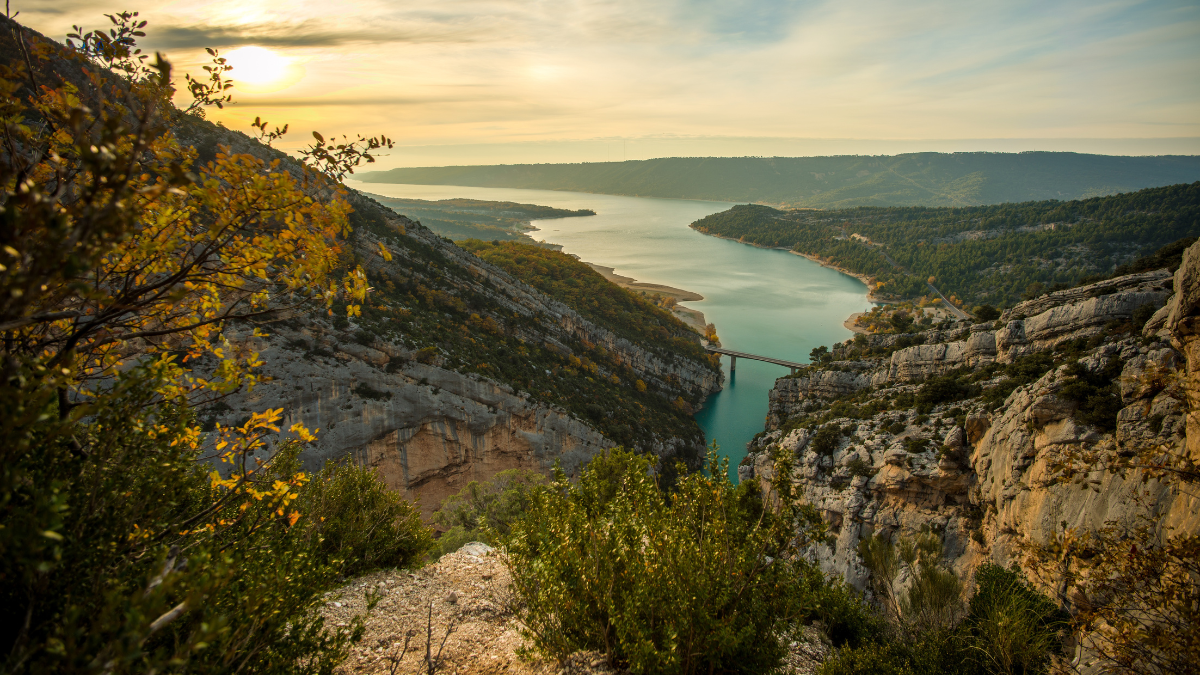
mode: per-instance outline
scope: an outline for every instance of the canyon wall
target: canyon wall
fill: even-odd
[[[317,470],[327,461],[356,461],[376,468],[389,486],[419,503],[425,517],[470,481],[487,480],[502,470],[518,468],[548,473],[556,462],[571,476],[599,452],[615,445],[589,422],[519,386],[475,373],[455,371],[452,347],[445,346],[422,355],[403,332],[382,334],[359,331],[354,318],[338,329],[321,313],[290,312],[266,322],[227,326],[224,335],[236,349],[258,352],[263,361],[260,384],[231,396],[201,413],[208,426],[238,424],[256,410],[283,409],[285,428],[298,421],[319,433],[300,455],[307,470]],[[509,319],[504,329],[523,344],[564,357],[572,356],[572,344],[600,348],[611,357],[612,370],[599,369],[594,377],[616,378],[618,374],[641,380],[668,403],[678,395],[702,397],[721,388],[721,372],[711,364],[677,355],[654,344],[636,344],[582,317],[579,313],[403,217],[376,206],[367,196],[349,195],[356,209],[383,221],[391,231],[409,239],[405,247],[360,227],[352,237],[355,256],[370,273],[384,279],[436,278],[456,297],[474,297],[494,316]],[[657,433],[648,449],[662,457],[702,455],[702,433],[696,439]],[[382,245],[391,251],[390,262],[376,253]],[[255,327],[269,337],[254,337]]]
[[[1200,506],[1194,498],[1135,470],[1122,473],[1098,466],[1064,481],[1060,468],[1088,456],[1127,457],[1149,448],[1163,456],[1200,458],[1200,419],[1194,411],[1200,395],[1200,343],[1200,246],[1192,246],[1174,276],[1164,270],[1128,276],[1041,297],[1011,308],[998,321],[915,334],[862,336],[833,348],[835,362],[780,379],[771,393],[767,433],[756,440],[739,471],[742,478],[766,482],[775,474],[771,453],[779,448],[796,456],[793,479],[808,500],[827,517],[835,542],[811,551],[823,568],[864,589],[868,573],[856,552],[859,540],[877,533],[894,540],[930,529],[943,535],[946,561],[965,579],[984,560],[1006,565],[1019,561],[1021,542],[1046,543],[1066,528],[1092,531],[1111,522],[1132,526],[1147,516],[1164,534],[1200,531]],[[1042,359],[1040,368],[1002,400],[986,395]],[[825,424],[843,430],[832,451],[818,452],[812,439]],[[1079,401],[1077,392],[1083,379],[1099,387],[1114,381],[1120,391]],[[937,385],[968,387],[950,400],[937,400]],[[1157,310],[1139,330],[1130,322],[1136,314],[1143,320],[1151,308]],[[1115,421],[1100,412],[1109,405]],[[924,396],[926,413],[917,412]]]

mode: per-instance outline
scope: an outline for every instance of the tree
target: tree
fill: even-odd
[[[999,318],[1001,313],[998,309],[991,305],[979,305],[974,308],[972,312],[978,321],[983,322],[993,321]]]
[[[322,302],[361,300],[367,290],[361,270],[342,270],[338,256],[349,208],[327,181],[299,165],[224,152],[203,167],[169,132],[180,112],[170,106],[171,66],[160,54],[152,63],[135,49],[145,23],[128,13],[113,16],[110,32],[75,33],[79,48],[65,53],[6,18],[0,48],[13,56],[0,71],[0,129],[7,150],[0,155],[0,554],[0,649],[4,672],[144,672],[186,666],[189,672],[293,672],[299,662],[314,672],[330,672],[362,630],[359,624],[330,630],[310,611],[322,591],[363,565],[411,564],[431,543],[412,508],[361,468],[332,468],[313,477],[299,471],[295,453],[314,437],[299,424],[282,433],[279,409],[254,413],[244,425],[202,435],[190,406],[255,382],[256,353],[239,351],[224,333],[230,322]],[[354,518],[368,518],[376,527],[355,533]],[[213,459],[225,463],[222,473],[210,472]]]

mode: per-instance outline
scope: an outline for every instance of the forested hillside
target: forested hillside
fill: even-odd
[[[569,210],[537,205],[468,199],[447,199],[435,201],[381,196],[372,194],[371,197],[381,204],[417,221],[439,235],[456,241],[473,238],[486,240],[519,241],[530,243],[535,241],[525,233],[533,229],[530,225],[531,220],[595,215],[594,210]]]
[[[670,158],[604,163],[402,168],[361,174],[360,180],[370,183],[400,183],[566,190],[610,194],[772,204],[785,208],[805,207],[832,208],[855,206],[964,206],[1053,199],[1073,200],[1200,180],[1200,156],[1125,157],[1053,152],[1022,153],[918,153],[889,156],[784,157],[767,158]]]
[[[608,281],[588,265],[569,255],[560,252],[513,242],[488,242],[466,239],[461,246],[512,275],[573,308],[586,318],[606,327],[627,340],[658,346],[670,345],[679,352],[697,358],[709,358],[694,336],[694,332],[678,319],[638,294],[623,289]]]
[[[882,283],[880,294],[908,298],[930,292],[926,283],[930,278],[946,296],[955,295],[966,304],[1010,305],[1025,296],[1058,286],[1072,286],[1089,277],[1111,273],[1119,266],[1182,238],[1200,235],[1200,182],[1067,202],[1055,200],[963,208],[867,207],[828,211],[783,211],[760,205],[742,205],[692,223],[698,231],[762,246],[783,247],[830,261],[855,273],[868,275]]]

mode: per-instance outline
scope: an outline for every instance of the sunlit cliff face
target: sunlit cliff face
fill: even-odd
[[[232,128],[247,129],[256,115],[293,126],[293,138],[308,138],[310,128],[333,133],[385,133],[405,145],[522,143],[665,138],[950,139],[1172,138],[1200,137],[1200,4],[1176,0],[1032,2],[829,0],[798,2],[778,0],[583,0],[567,3],[514,0],[190,0],[134,5],[150,23],[144,47],[165,52],[182,72],[201,73],[209,46],[230,59],[238,104],[210,114]],[[107,25],[108,0],[14,0],[26,24],[50,36],[63,36],[74,22],[90,28]],[[772,154],[771,148],[738,147],[719,154]],[[563,161],[604,161],[608,152],[594,153]],[[842,152],[871,153],[871,148],[853,147]],[[631,145],[629,159],[644,159]]]

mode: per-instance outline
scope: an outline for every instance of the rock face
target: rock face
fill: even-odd
[[[318,440],[301,454],[306,470],[317,470],[327,461],[351,460],[377,468],[387,485],[418,502],[426,518],[447,498],[471,481],[486,480],[503,470],[519,468],[547,473],[557,459],[568,474],[573,474],[594,455],[615,444],[572,415],[514,393],[511,387],[477,376],[413,362],[390,374],[381,368],[388,363],[387,353],[353,344],[344,346],[332,357],[306,357],[282,346],[292,335],[283,330],[261,345],[265,374],[272,379],[235,398],[226,419],[269,408],[284,408],[284,428],[298,422],[318,431]],[[387,398],[367,398],[355,391],[363,384]]]
[[[837,543],[811,552],[824,568],[863,589],[867,576],[855,549],[861,539],[876,533],[893,539],[929,529],[943,534],[946,560],[964,577],[986,559],[1006,566],[1019,559],[1022,541],[1047,542],[1065,527],[1091,531],[1113,521],[1131,525],[1148,514],[1176,533],[1200,532],[1200,510],[1193,499],[1153,480],[1144,484],[1139,474],[1097,470],[1069,481],[1054,480],[1056,466],[1091,452],[1126,453],[1150,447],[1200,460],[1200,395],[1200,245],[1188,249],[1181,268],[1172,276],[1165,270],[1127,276],[1038,298],[1007,311],[999,322],[903,336],[866,336],[834,347],[835,358],[849,359],[871,347],[895,349],[887,356],[861,355],[857,365],[803,372],[778,381],[770,397],[769,431],[754,444],[738,475],[766,481],[774,474],[771,453],[780,449],[797,457],[795,478],[806,499],[825,514]],[[1077,362],[1094,380],[1115,373],[1120,396],[1113,395],[1115,419],[1102,419],[1063,389],[1079,380]],[[978,388],[964,397],[932,405],[923,416],[914,409],[924,379],[949,373],[968,378],[979,372]],[[979,395],[1006,382],[1003,367],[1032,354],[1053,354],[1056,365],[1033,381],[1015,388],[1003,401]],[[795,425],[820,416],[842,428],[843,437],[831,455],[818,455],[806,441],[812,431]],[[835,398],[850,396],[863,415],[837,418],[830,412]],[[1129,319],[1144,304],[1158,309],[1141,331],[1133,331]]]
[[[424,356],[401,334],[382,335],[358,330],[353,321],[338,330],[323,316],[296,314],[263,326],[270,337],[254,337],[250,325],[226,327],[225,336],[234,348],[260,353],[264,363],[260,385],[233,395],[201,414],[209,424],[237,425],[253,411],[283,409],[284,429],[298,422],[318,432],[317,439],[300,456],[307,470],[317,470],[327,461],[354,461],[376,467],[388,485],[419,503],[427,518],[443,501],[471,481],[487,480],[502,470],[518,468],[548,473],[556,461],[571,475],[600,451],[616,445],[588,422],[548,401],[495,379],[449,367],[450,347],[438,347]],[[419,291],[442,294],[450,304],[458,297],[470,297],[506,321],[507,338],[566,360],[580,344],[606,354],[608,367],[590,372],[597,378],[635,380],[661,394],[666,404],[680,394],[691,399],[720,389],[721,371],[703,360],[684,358],[655,344],[635,344],[405,218],[382,209],[365,197],[350,195],[356,210],[383,220],[391,231],[411,240],[407,246],[390,246],[388,239],[358,228],[353,244],[356,256],[375,278],[423,278],[430,284],[454,271],[452,291]],[[702,433],[699,439],[656,433],[648,449],[662,456],[692,456],[702,451]],[[376,253],[381,246],[391,247],[391,262]],[[395,315],[409,311],[403,307],[388,309]]]

